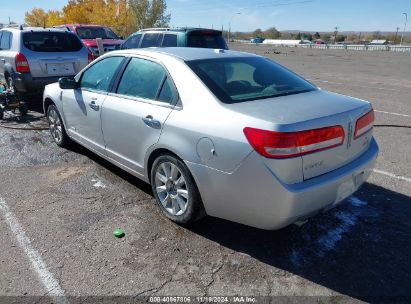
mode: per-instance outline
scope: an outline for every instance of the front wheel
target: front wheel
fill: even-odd
[[[50,132],[56,144],[61,147],[66,147],[69,143],[70,140],[64,128],[61,117],[55,105],[50,105],[47,110],[47,117],[49,124]]]
[[[162,155],[154,161],[151,172],[151,184],[154,196],[161,211],[166,217],[179,224],[190,224],[203,216],[204,210],[199,192],[192,176],[185,164],[180,160],[170,155]]]

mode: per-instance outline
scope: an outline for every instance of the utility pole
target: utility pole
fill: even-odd
[[[398,34],[400,27],[397,27],[396,30],[396,32],[394,40],[394,46],[396,43]]]
[[[336,40],[338,32],[339,27],[337,26],[335,27],[334,36],[334,44],[336,44]]]
[[[404,12],[403,15],[405,15],[405,23],[403,33],[402,33],[400,45],[402,45],[403,41],[403,39],[405,32],[407,24],[407,13]]]
[[[236,15],[240,15],[243,13],[239,12],[237,12],[233,14],[230,19],[228,26],[228,43],[230,43],[231,25],[231,23],[233,19]]]

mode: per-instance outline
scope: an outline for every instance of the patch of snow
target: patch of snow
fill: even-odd
[[[93,186],[97,188],[104,188],[102,189],[106,188],[106,185],[101,181],[97,179],[92,179],[92,182],[94,182]]]

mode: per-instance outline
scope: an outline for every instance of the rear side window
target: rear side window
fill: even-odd
[[[26,48],[31,50],[35,52],[75,52],[81,50],[83,46],[80,40],[74,34],[66,32],[30,32],[23,34],[23,43]]]
[[[88,89],[106,92],[108,92],[110,88],[110,85],[117,70],[122,62],[123,58],[124,57],[116,56],[104,59],[96,63],[89,68],[83,73],[80,86],[84,89]]]
[[[155,33],[152,34],[148,33],[144,35],[141,45],[141,48],[152,47],[156,47],[160,46],[162,35],[163,34]]]
[[[188,47],[207,48],[222,49],[226,49],[228,48],[226,43],[224,39],[221,35],[217,34],[195,33],[193,33],[188,35]]]
[[[118,86],[117,93],[120,94],[134,97],[154,100],[158,99],[159,92],[167,76],[166,72],[162,66],[148,60],[137,58],[132,58],[127,67]],[[168,100],[170,94],[165,93],[163,99]]]
[[[11,33],[7,31],[3,31],[1,36],[0,45],[0,49],[2,50],[6,50],[10,49],[11,45],[11,39],[12,35]]]
[[[165,47],[177,47],[177,35],[171,34],[165,34],[163,39],[162,46]]]
[[[142,35],[140,34],[136,34],[127,39],[122,46],[122,49],[131,49],[138,48],[141,38]]]

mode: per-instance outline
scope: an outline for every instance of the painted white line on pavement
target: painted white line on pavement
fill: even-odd
[[[377,87],[360,85],[347,83],[336,82],[324,80],[316,79],[309,79],[307,78],[308,81],[326,83],[338,85],[353,86],[357,87],[374,89],[379,90],[393,91],[398,92],[402,92],[402,90],[386,88]]]
[[[60,286],[58,282],[54,277],[52,273],[48,270],[46,265],[38,252],[32,247],[31,242],[25,233],[22,227],[19,223],[17,219],[14,215],[10,210],[8,205],[4,199],[0,195],[0,209],[1,213],[8,224],[11,230],[15,236],[20,246],[23,250],[29,259],[39,278],[43,284],[46,290],[48,296],[53,296],[57,298],[54,300],[58,303],[62,303],[66,304],[70,302],[65,298],[63,289]]]
[[[400,180],[402,180],[411,183],[411,178],[406,177],[398,175],[388,172],[376,169],[374,169],[373,172],[390,177]]]
[[[377,110],[374,110],[375,112],[387,114],[398,116],[407,117],[411,118],[411,115],[402,114],[390,112],[381,111]]]

